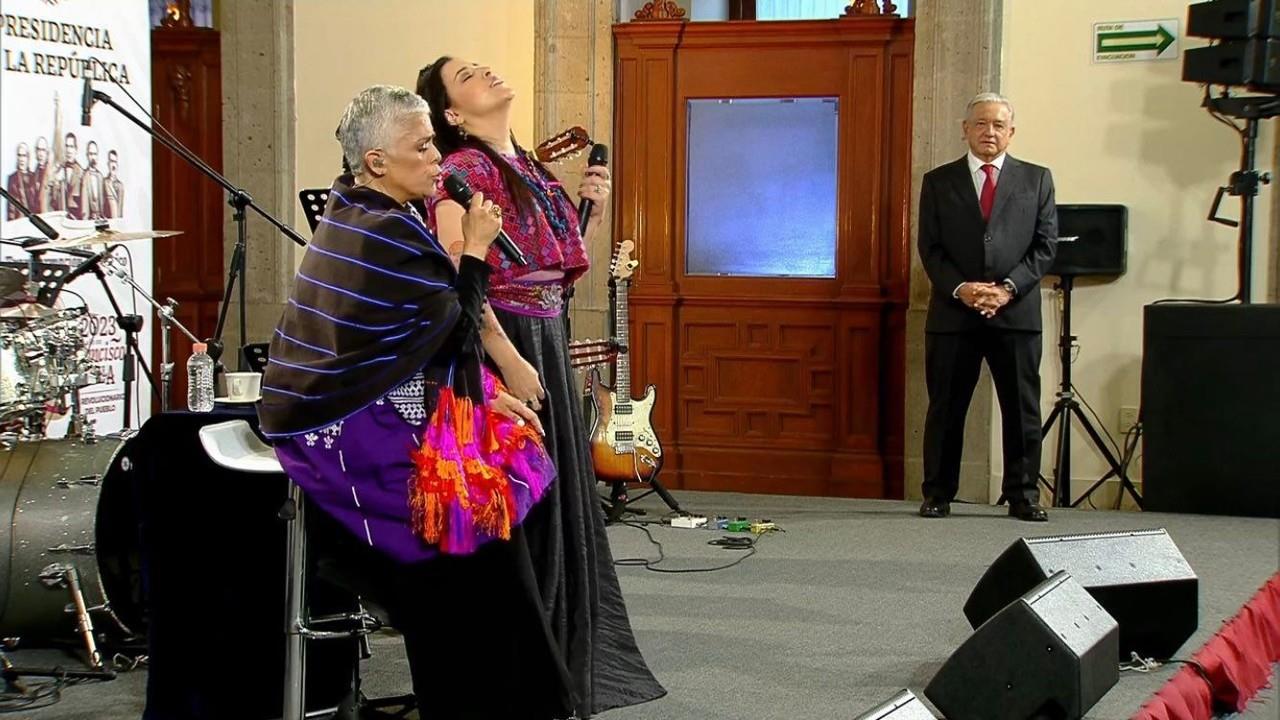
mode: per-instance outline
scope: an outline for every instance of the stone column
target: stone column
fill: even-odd
[[[917,205],[922,176],[930,169],[961,156],[965,151],[960,125],[968,99],[980,92],[1000,90],[1000,50],[1003,0],[934,0],[916,5],[915,85],[913,115],[913,206]],[[905,433],[905,487],[908,498],[919,498],[922,475],[922,439],[927,400],[924,371],[924,324],[931,285],[916,252],[912,252],[911,295],[907,318],[906,424]],[[961,474],[959,498],[984,503],[995,499],[990,496],[993,424],[998,422],[992,410],[992,387],[985,368],[969,412]],[[918,223],[912,221],[913,245]]]
[[[613,97],[613,45],[611,28],[614,21],[615,0],[538,0],[535,23],[535,138],[521,140],[533,145],[576,124],[585,127],[594,142],[612,146]],[[605,338],[608,312],[607,272],[613,242],[611,213],[607,213],[602,228],[589,249],[592,265],[591,271],[577,283],[571,309],[573,336],[577,338]],[[553,165],[551,169],[575,198],[587,157],[585,152],[577,158]]]
[[[217,4],[222,37],[224,175],[250,194],[259,206],[290,226],[298,205],[294,189],[295,119],[293,56],[293,0],[239,0]],[[288,295],[299,248],[251,209],[248,214],[247,265],[247,335],[250,342],[268,342]],[[234,368],[233,349],[238,347],[238,290],[229,309],[225,337],[227,365]],[[224,262],[229,265],[237,238],[237,229],[228,210],[224,238]]]

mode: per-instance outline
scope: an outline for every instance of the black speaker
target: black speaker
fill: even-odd
[[[911,691],[904,689],[891,699],[864,713],[854,718],[854,720],[938,720],[936,715],[931,712]]]
[[[1053,275],[1090,276],[1119,276],[1125,272],[1127,261],[1127,206],[1112,204],[1065,204],[1057,206],[1058,220],[1058,243],[1054,261],[1048,273]]]
[[[1119,624],[1119,659],[1128,659],[1131,652],[1159,659],[1171,658],[1198,626],[1198,578],[1165,530],[1161,529],[1027,538],[1016,541],[1001,554],[979,580],[964,606],[964,614],[975,629],[1020,595],[1061,570],[1069,573]]]
[[[1078,720],[1118,681],[1118,624],[1069,574],[1060,572],[1006,606],[983,625],[951,655],[926,688],[924,693],[948,720],[1027,720],[1031,719]]]
[[[1186,35],[1222,39],[1244,39],[1254,37],[1280,37],[1280,3],[1275,0],[1215,0],[1189,5]]]
[[[1245,86],[1265,92],[1273,92],[1280,88],[1280,39],[1253,38],[1249,40],[1232,40],[1209,46],[1189,49],[1185,53],[1182,80],[1205,84],[1238,85]]]
[[[1276,418],[1280,403],[1280,377],[1276,371],[1280,351],[1280,305],[1266,304],[1212,306],[1184,304],[1164,304],[1145,307],[1142,375],[1143,473],[1144,508],[1152,511],[1280,517],[1280,442]]]

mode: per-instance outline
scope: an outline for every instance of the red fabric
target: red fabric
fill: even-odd
[[[1185,666],[1176,674],[1133,716],[1132,720],[1212,720],[1216,709],[1232,712],[1243,711],[1251,698],[1269,682],[1272,664],[1280,661],[1280,573],[1276,573],[1259,591],[1193,658],[1204,670],[1208,680],[1193,666]]]
[[[992,212],[996,187],[995,173],[996,169],[994,165],[988,164],[984,164],[981,168],[986,176],[980,195],[980,207],[984,220],[989,221]]]
[[[513,168],[550,199],[555,218],[549,218],[540,206],[533,214],[521,213],[499,170],[485,154],[473,148],[464,148],[451,154],[442,161],[439,183],[452,172],[460,174],[473,191],[480,193],[503,209],[503,229],[530,262],[525,266],[517,266],[501,252],[496,245],[492,246],[487,258],[492,270],[489,286],[496,287],[510,284],[523,276],[540,270],[557,269],[564,272],[566,287],[587,271],[589,264],[588,254],[579,229],[579,217],[571,199],[561,183],[543,173],[522,153],[510,159]],[[436,227],[435,206],[449,195],[439,187],[434,197],[427,199],[432,228]]]

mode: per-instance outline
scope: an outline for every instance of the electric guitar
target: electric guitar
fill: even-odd
[[[626,239],[618,247],[611,262],[610,272],[616,291],[614,302],[614,336],[619,347],[616,363],[615,388],[603,385],[598,368],[591,368],[588,379],[589,392],[595,406],[595,419],[590,438],[590,451],[598,481],[616,484],[630,482],[652,482],[661,466],[663,451],[652,425],[652,414],[656,398],[656,387],[648,385],[643,397],[635,400],[630,396],[628,294],[631,275],[638,262],[630,258],[635,243]]]

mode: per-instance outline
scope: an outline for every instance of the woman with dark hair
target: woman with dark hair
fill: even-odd
[[[272,341],[259,416],[283,468],[316,511],[306,516],[322,574],[381,605],[403,637],[421,718],[550,720],[570,716],[572,705],[544,629],[542,597],[526,578],[528,551],[522,523],[555,484],[555,470],[540,441],[541,422],[482,365],[478,340],[484,294],[490,272],[484,258],[500,227],[501,211],[477,191],[462,221],[463,252],[457,267],[410,204],[434,193],[440,165],[426,102],[406,88],[378,85],[361,92],[349,103],[337,132],[349,173],[335,179],[323,216],[297,272],[295,285]]]
[[[487,257],[492,273],[481,332],[482,345],[513,395],[538,413],[546,432],[545,443],[559,479],[525,521],[531,567],[543,601],[543,614],[554,649],[570,682],[578,716],[587,717],[611,708],[642,703],[666,694],[648,669],[635,642],[613,564],[589,453],[579,391],[569,361],[564,312],[565,293],[588,268],[587,245],[601,227],[602,211],[610,190],[607,168],[589,167],[577,196],[594,201],[584,239],[573,200],[554,176],[517,145],[509,127],[513,91],[487,67],[446,55],[420,71],[416,92],[428,102],[443,158],[441,174],[456,173],[503,210],[503,229],[529,260],[528,266],[517,266],[492,247]],[[463,207],[437,193],[428,206],[443,245],[453,254],[461,247]]]

